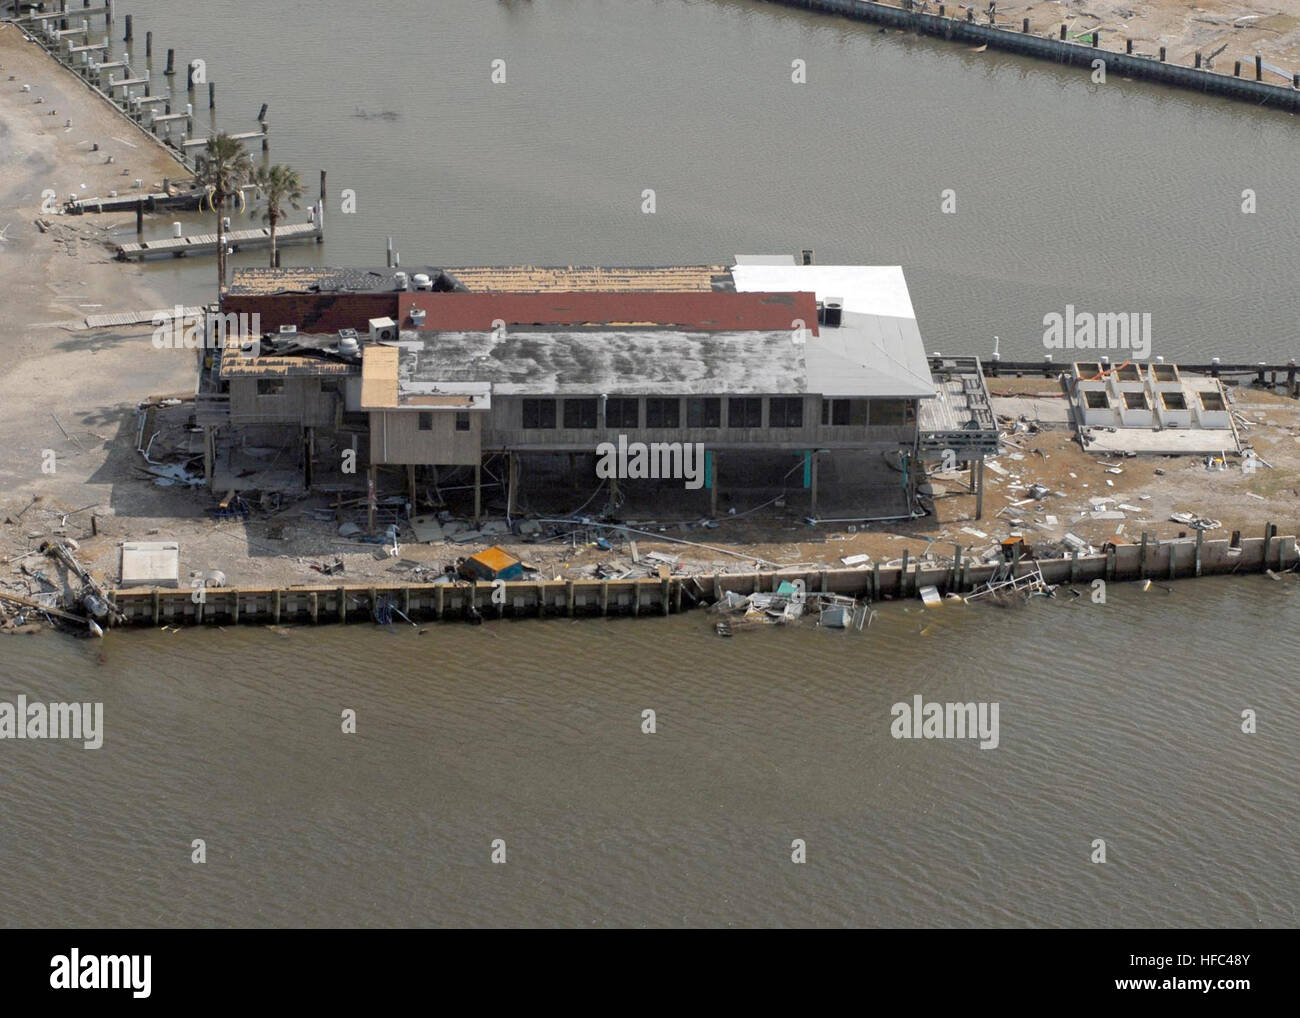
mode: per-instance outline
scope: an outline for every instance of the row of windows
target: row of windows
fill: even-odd
[[[869,425],[874,426],[901,426],[914,419],[914,407],[906,400],[887,400],[834,399],[822,401],[821,422],[823,426]],[[644,425],[641,419],[641,399],[634,397],[609,397],[605,404],[605,427],[630,429],[676,429],[682,426],[682,400],[674,397],[650,397],[645,399]],[[688,397],[685,401],[686,427],[692,429],[723,428],[721,397]],[[727,428],[763,428],[763,397],[732,397],[727,399]],[[804,399],[800,397],[770,397],[768,401],[768,428],[801,428],[803,424]],[[598,400],[594,398],[565,398],[563,402],[562,419],[564,429],[594,429],[598,427]],[[524,398],[522,402],[522,428],[527,429],[553,429],[557,427],[557,398]]]

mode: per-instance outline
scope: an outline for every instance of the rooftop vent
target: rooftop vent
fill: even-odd
[[[279,334],[282,336],[291,336],[297,334],[297,326],[292,324],[282,324],[279,328]]]
[[[411,321],[413,326],[418,328],[423,326],[425,322],[427,313],[425,309],[413,307],[409,312]]]
[[[405,291],[408,286],[408,276],[406,272],[402,271],[398,271],[394,275],[395,288],[400,291]]]
[[[824,324],[828,327],[841,327],[843,306],[842,298],[834,297],[836,298],[827,298],[824,304]]]
[[[350,356],[354,356],[359,353],[359,340],[357,330],[348,328],[339,330],[339,335],[338,350],[341,355]]]
[[[395,322],[390,318],[370,319],[368,323],[369,329],[369,338],[372,343],[383,342],[392,342],[398,340],[398,330]]]
[[[432,278],[428,274],[422,273],[418,273],[413,276],[413,283],[416,290],[432,290],[433,286]]]

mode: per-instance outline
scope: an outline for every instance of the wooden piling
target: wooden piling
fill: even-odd
[[[167,76],[174,76],[175,72],[174,66],[175,50],[172,48],[168,48],[167,53],[166,67],[163,73]]]

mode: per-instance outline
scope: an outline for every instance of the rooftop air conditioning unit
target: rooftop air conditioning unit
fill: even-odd
[[[412,325],[418,328],[423,326],[425,322],[427,313],[425,309],[412,307],[410,310],[410,316]]]
[[[395,288],[399,291],[405,291],[408,286],[408,276],[406,272],[402,271],[398,271],[394,275]]]
[[[370,319],[368,323],[369,329],[369,338],[372,343],[387,342],[395,342],[398,338],[398,331],[396,323],[390,318],[384,318]]]
[[[418,273],[413,276],[413,283],[416,290],[432,290],[433,282],[431,278],[428,274]]]

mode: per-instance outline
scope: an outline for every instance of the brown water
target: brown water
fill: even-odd
[[[1113,586],[1108,606],[1061,599],[1014,610],[889,605],[863,635],[787,628],[718,639],[701,613],[666,619],[396,627],[112,633],[104,643],[48,637],[0,640],[0,700],[103,700],[105,747],[0,741],[0,899],[8,925],[764,924],[1294,926],[1300,897],[1297,586],[1290,578],[1179,582],[1171,593]],[[733,253],[817,249],[818,260],[903,263],[930,348],[985,353],[999,333],[1004,357],[1041,357],[1041,316],[1066,304],[1154,312],[1156,353],[1251,358],[1289,352],[1298,308],[1288,252],[1300,222],[1291,172],[1300,150],[1289,116],[1126,82],[1093,89],[1077,71],[900,36],[762,3],[695,2],[317,2],[118,5],[180,61],[207,54],[224,128],[248,130],[262,100],[272,101],[273,158],[330,170],[331,190],[357,188],[359,213],[328,216],[324,250],[296,250],[332,263],[378,262],[392,233],[406,263],[648,263],[725,260]],[[890,705],[913,697],[1000,702],[1000,748],[890,738]],[[160,283],[201,298],[211,270],[172,262],[154,267]],[[809,85],[788,83],[793,58],[809,61]],[[1239,213],[1241,188],[1258,190],[1260,213]],[[957,189],[958,215],[939,214],[942,188]],[[490,61],[507,59],[507,85],[489,85]],[[658,214],[639,213],[644,187],[657,189]],[[1259,712],[1258,735],[1239,732],[1245,708]],[[1089,863],[1093,838],[1107,840],[1108,863]],[[790,863],[792,839],[807,840],[808,864]],[[358,711],[358,734],[339,732],[344,708]],[[642,710],[657,711],[658,733],[641,733]],[[507,864],[489,862],[494,838],[506,841]],[[194,838],[206,839],[207,863],[189,861]],[[397,112],[397,120],[351,116],[356,109]]]
[[[761,924],[1283,926],[1297,922],[1297,723],[1294,671],[1300,613],[1296,582],[1249,578],[1178,583],[1172,593],[1115,587],[1105,607],[1086,599],[1037,602],[1023,610],[887,605],[864,634],[784,628],[719,639],[702,612],[664,619],[431,626],[425,636],[408,627],[112,633],[106,642],[14,637],[0,644],[0,694],[47,700],[103,699],[106,742],[97,752],[60,742],[0,743],[0,895],[9,924]],[[927,699],[999,702],[1001,745],[893,739],[890,706],[920,693]],[[1240,733],[1239,713],[1258,711],[1259,734]],[[1089,862],[1093,838],[1107,840],[1108,863]],[[808,863],[790,863],[792,839],[807,841]],[[207,841],[207,863],[190,862],[192,839]],[[357,711],[357,734],[341,734],[340,714]],[[506,865],[489,861],[494,838],[506,841]],[[641,732],[642,710],[656,711],[657,733]]]

